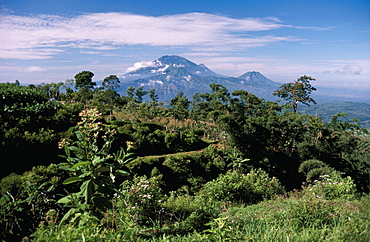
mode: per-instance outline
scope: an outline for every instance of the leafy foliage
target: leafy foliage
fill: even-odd
[[[315,81],[315,79],[309,76],[304,75],[297,79],[295,82],[291,83],[286,83],[280,86],[273,94],[274,95],[279,97],[283,99],[284,100],[289,102],[289,104],[295,113],[297,111],[298,103],[301,103],[309,106],[309,103],[313,103],[316,104],[315,100],[309,95],[313,92],[311,91],[316,91],[316,88],[311,85],[309,81]]]
[[[63,106],[59,103],[54,101],[50,101],[45,93],[35,88],[6,83],[0,83],[0,152],[2,159],[0,173],[1,178],[13,172],[23,172],[30,169],[36,165],[46,165],[51,163],[50,158],[57,158],[56,142],[60,137],[58,132],[68,125],[68,123],[59,126],[59,114],[63,111]],[[67,115],[73,115],[72,112]]]
[[[56,216],[61,213],[61,209],[56,203],[58,197],[58,193],[62,192],[61,183],[62,183],[62,179],[66,177],[65,173],[60,171],[55,165],[50,165],[47,167],[43,166],[33,167],[32,170],[26,172],[21,175],[13,174],[3,178],[0,183],[1,190],[0,205],[0,214],[2,218],[0,223],[1,229],[1,237],[8,240],[20,240],[25,235],[32,233],[38,227],[39,223],[47,223],[47,215],[51,210],[56,212]]]
[[[315,180],[319,179],[319,177],[325,175],[329,174],[334,173],[335,170],[325,163],[321,161],[315,159],[311,159],[311,160],[304,161],[299,167],[298,171],[305,174],[307,182],[312,182]]]
[[[176,120],[182,120],[188,117],[188,111],[190,102],[186,96],[181,92],[180,92],[171,100],[170,104],[172,108],[171,112]]]
[[[101,122],[97,121],[101,118],[101,114],[95,109],[86,109],[80,113],[82,121],[78,123],[76,134],[77,140],[70,144],[69,142],[64,139],[59,143],[59,147],[65,150],[67,163],[62,163],[58,166],[72,173],[72,176],[66,179],[63,184],[68,185],[77,182],[82,183],[80,187],[80,191],[69,195],[60,199],[57,203],[62,203],[71,208],[64,216],[60,223],[62,223],[70,219],[72,223],[83,225],[84,222],[94,220],[98,222],[105,210],[112,207],[110,200],[115,191],[114,181],[117,175],[128,175],[128,173],[121,168],[132,159],[132,153],[128,153],[132,146],[131,142],[127,143],[127,150],[122,149],[115,153],[110,153],[114,136],[116,131],[109,128],[105,129]]]
[[[349,199],[353,199],[357,190],[355,185],[351,177],[348,176],[342,179],[341,175],[337,172],[333,172],[329,175],[323,175],[319,176],[318,180],[314,180],[312,184],[307,187],[306,191],[319,198],[333,199],[342,198]]]
[[[161,197],[163,196],[158,178],[154,177],[149,179],[145,176],[140,177],[136,176],[132,181],[126,181],[122,184],[121,193],[128,207],[129,213],[132,220],[141,225],[150,225],[151,222],[159,218],[161,211],[161,204],[162,202]]]
[[[94,75],[95,74],[89,71],[83,71],[75,75],[75,88],[78,89],[85,88],[90,89],[97,84],[94,82],[92,82],[92,79]]]
[[[91,75],[78,76],[86,86],[66,90],[65,97],[59,85],[48,85],[21,87],[16,84],[4,84],[4,90],[8,90],[5,100],[19,94],[22,98],[11,101],[21,107],[14,117],[2,110],[3,151],[19,150],[29,158],[32,167],[41,147],[58,147],[64,150],[64,163],[47,167],[39,167],[21,175],[13,174],[1,180],[0,214],[4,219],[0,224],[6,239],[20,240],[34,232],[34,240],[116,240],[139,241],[146,240],[205,241],[250,240],[267,241],[276,240],[319,241],[329,237],[335,240],[367,240],[369,198],[359,194],[368,191],[370,170],[366,132],[360,126],[358,120],[350,119],[344,114],[335,114],[327,124],[321,118],[288,111],[274,102],[269,102],[243,90],[230,92],[221,84],[211,84],[209,93],[197,93],[191,103],[184,94],[172,101],[172,108],[161,108],[154,90],[129,88],[126,97],[114,96],[117,79],[114,75],[108,77],[103,88],[94,88]],[[82,112],[77,126],[65,131],[78,120],[76,115],[84,105],[90,107]],[[49,162],[59,162],[55,155],[45,152]],[[50,97],[69,100],[64,102],[48,101]],[[56,109],[48,114],[43,112],[54,105]],[[295,188],[301,189],[283,195],[285,186],[288,192]],[[309,95],[302,81],[298,86]],[[141,157],[131,160],[133,151]],[[149,104],[143,98],[147,93],[150,99]],[[27,96],[34,96],[36,101],[27,100]],[[104,113],[92,108],[97,105]],[[4,108],[9,105],[0,101]],[[84,101],[75,103],[72,99]],[[57,145],[60,136],[64,137]]]
[[[269,178],[267,173],[260,169],[256,170],[252,170],[247,174],[240,173],[239,171],[228,171],[225,175],[221,175],[216,179],[205,184],[204,187],[200,190],[200,194],[218,201],[222,201],[239,202],[247,204],[251,204],[256,203],[264,199],[268,199],[275,195],[284,193],[284,189],[276,178]]]

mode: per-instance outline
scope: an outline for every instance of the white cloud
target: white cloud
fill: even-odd
[[[40,72],[47,71],[43,68],[38,66],[31,66],[26,68],[20,71],[24,72]]]
[[[20,16],[5,13],[1,15],[0,31],[4,37],[0,38],[0,58],[31,59],[47,59],[70,48],[105,50],[115,49],[127,45],[170,46],[189,46],[198,51],[203,50],[205,45],[220,51],[220,47],[227,46],[226,50],[251,47],[263,46],[273,42],[290,41],[298,41],[298,38],[273,36],[269,35],[256,37],[251,36],[250,32],[272,30],[286,27],[293,28],[289,25],[283,25],[277,18],[249,18],[239,19],[204,13],[192,13],[154,17],[122,13],[101,13],[85,14],[75,17],[64,17],[52,15]],[[82,50],[87,54],[91,50]]]
[[[103,52],[91,51],[80,51],[81,54],[90,54],[94,55],[96,54],[100,54]]]
[[[360,66],[356,65],[347,65],[343,67],[342,73],[345,74],[353,74],[358,75],[356,74],[361,74],[362,70]]]
[[[130,72],[138,70],[142,68],[149,67],[157,67],[158,65],[158,63],[150,61],[146,62],[147,61],[140,61],[142,62],[138,62],[134,63],[134,66],[132,67],[127,68],[126,72]]]
[[[323,71],[322,73],[327,74],[335,74],[352,75],[360,75],[362,73],[362,69],[359,65],[347,64],[341,69],[328,70],[328,69]]]
[[[147,85],[148,86],[153,86],[157,84],[161,85],[165,84],[161,81],[159,80],[149,80],[149,82],[147,83],[142,83],[139,85],[143,86]]]

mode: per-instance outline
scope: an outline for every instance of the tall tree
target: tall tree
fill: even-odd
[[[143,86],[140,86],[137,90],[136,88],[135,95],[136,96],[135,100],[137,103],[141,103],[143,102],[143,98],[148,92],[149,91],[145,91]]]
[[[189,111],[190,102],[185,94],[180,91],[170,102],[171,107],[172,107],[171,111],[173,115],[173,116],[176,120],[177,121],[182,120],[188,117]]]
[[[136,99],[134,97],[135,95],[134,90],[135,92],[135,87],[133,86],[129,86],[126,91],[127,99],[128,102],[132,102]]]
[[[114,104],[115,99],[119,98],[119,94],[114,90],[119,87],[119,82],[120,84],[119,78],[115,75],[110,75],[104,79],[102,84],[104,89],[106,89],[101,93],[101,97],[105,98],[107,100],[109,107],[110,120],[112,120],[113,102]]]
[[[94,75],[92,72],[88,71],[83,71],[75,75],[75,87],[78,91],[77,95],[78,99],[82,102],[86,102],[88,100],[92,98],[92,91],[91,89],[97,84],[94,82],[92,82],[92,79]]]
[[[148,105],[147,106],[147,115],[149,119],[151,119],[157,116],[158,112],[158,108],[159,102],[158,103],[159,98],[157,94],[156,93],[155,89],[152,89],[148,92],[150,100]]]
[[[148,93],[149,93],[150,103],[150,105],[155,107],[156,105],[157,107],[158,103],[159,98],[157,94],[156,93],[155,89],[151,89]]]
[[[75,88],[78,90],[82,88],[86,88],[91,89],[97,84],[94,82],[92,82],[92,79],[94,75],[95,74],[89,71],[83,71],[75,75]]]
[[[119,79],[116,75],[111,75],[107,77],[106,77],[103,82],[102,84],[104,88],[105,89],[109,89],[114,90],[119,87],[120,80]]]
[[[297,108],[299,103],[306,104],[304,105],[310,106],[309,103],[313,103],[316,104],[315,100],[310,96],[312,92],[312,91],[316,91],[316,88],[311,85],[309,81],[315,81],[315,79],[309,76],[304,75],[299,78],[295,81],[294,82],[286,83],[280,86],[272,95],[277,96],[288,102],[289,104],[292,108],[294,112],[297,112]]]
[[[63,82],[58,82],[60,83],[41,83],[41,84],[36,86],[37,89],[42,91],[45,92],[48,98],[51,99],[59,100],[59,97],[61,93],[61,87],[64,85]]]

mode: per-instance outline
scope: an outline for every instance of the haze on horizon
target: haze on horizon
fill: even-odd
[[[302,75],[309,75],[317,79],[316,86],[357,88],[370,91],[370,2],[366,0],[352,1],[348,0],[296,1],[290,0],[274,1],[270,0],[252,1],[237,0],[233,1],[157,1],[142,1],[138,2],[114,0],[100,1],[96,0],[88,1],[17,0],[19,1],[0,0],[0,82],[13,82],[18,79],[22,84],[66,81],[82,70],[89,70],[95,74],[94,80],[101,80],[112,74],[121,76],[136,63],[143,63],[154,60],[164,55],[179,55],[198,64],[202,63],[218,74],[237,77],[248,71],[258,71],[275,82],[290,82]]]

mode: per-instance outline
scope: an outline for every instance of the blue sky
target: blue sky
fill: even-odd
[[[248,71],[258,71],[276,82],[290,82],[302,75],[309,75],[317,79],[315,86],[330,86],[352,88],[359,88],[370,91],[370,0],[295,0],[257,0],[179,1],[173,0],[143,1],[109,0],[102,1],[94,0],[0,0],[0,82],[13,82],[18,79],[22,84],[49,82],[58,82],[73,78],[76,73],[85,70],[92,71],[95,75],[94,80],[99,81],[112,74],[122,76],[134,63],[152,61],[164,55],[180,55],[198,64],[203,63],[217,73],[230,76],[239,76]]]

